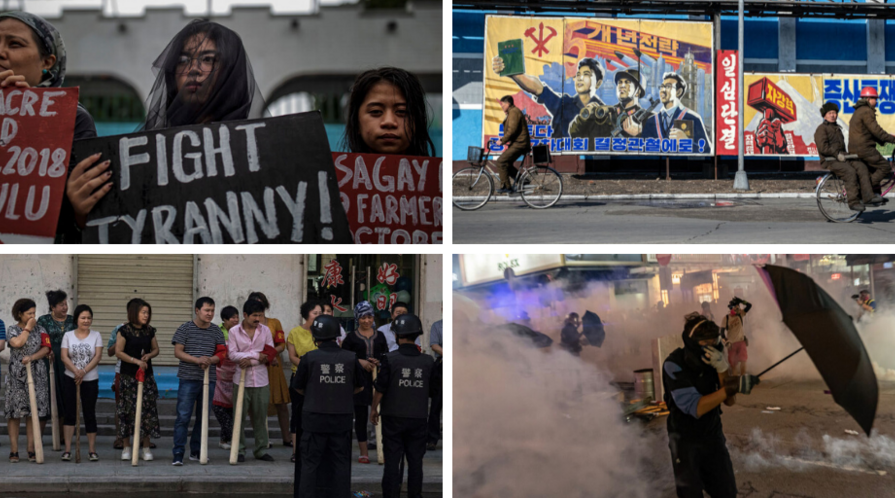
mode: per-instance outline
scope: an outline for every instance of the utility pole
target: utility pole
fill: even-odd
[[[738,73],[737,77],[738,93],[739,98],[737,100],[738,114],[737,118],[739,127],[738,132],[738,169],[735,175],[734,184],[734,190],[749,190],[747,175],[744,168],[744,112],[743,108],[744,92],[744,65],[743,61],[744,55],[744,0],[739,0],[738,25]]]

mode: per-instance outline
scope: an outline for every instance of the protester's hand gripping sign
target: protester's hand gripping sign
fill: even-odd
[[[348,222],[340,202],[333,161],[319,111],[273,118],[195,125],[75,142],[73,153],[76,161],[100,151],[103,159],[112,159],[114,186],[89,214],[83,242],[91,243],[352,243]]]
[[[371,154],[333,153],[342,203],[350,224],[355,243],[382,244],[442,244],[443,217],[442,212],[442,158]]]
[[[78,88],[35,89],[7,88],[0,91],[0,194],[0,242],[23,241],[19,236],[27,236],[49,238],[46,242],[51,242],[55,233],[66,182],[69,153],[72,144],[78,97]]]

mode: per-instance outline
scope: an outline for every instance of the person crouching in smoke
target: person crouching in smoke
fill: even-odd
[[[731,407],[736,402],[736,393],[749,394],[760,379],[751,375],[737,376],[728,375],[730,367],[724,354],[718,325],[699,313],[694,312],[685,316],[685,325],[682,335],[684,346],[673,351],[665,360],[663,366],[664,398],[670,412],[667,422],[667,427],[677,494],[678,498],[703,498],[703,490],[713,498],[735,498],[737,494],[736,482],[721,423],[721,403]]]

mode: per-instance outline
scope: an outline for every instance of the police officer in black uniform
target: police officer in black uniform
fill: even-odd
[[[319,483],[325,488],[330,488],[332,498],[350,498],[352,429],[354,409],[352,396],[363,389],[364,382],[362,368],[353,352],[342,350],[335,341],[340,335],[340,321],[333,316],[321,315],[315,319],[311,327],[312,336],[319,349],[309,352],[302,356],[293,382],[293,388],[305,397],[302,413],[302,424],[303,432],[300,443],[301,479],[295,479],[299,488],[298,493],[301,498],[318,498],[318,474],[330,478],[331,483]]]
[[[677,494],[678,498],[703,498],[703,490],[713,498],[735,498],[737,494],[736,482],[721,423],[721,404],[734,405],[736,393],[749,394],[753,385],[758,384],[758,378],[750,375],[738,376],[728,375],[730,367],[726,359],[720,339],[720,329],[715,323],[704,316],[694,312],[685,317],[686,323],[682,335],[685,347],[674,350],[663,363],[664,398],[670,412],[667,423]]]
[[[400,347],[384,357],[381,363],[378,378],[374,384],[375,390],[370,418],[373,424],[377,424],[380,413],[378,409],[381,405],[382,425],[382,439],[384,448],[385,464],[382,486],[384,498],[399,498],[403,474],[403,461],[406,455],[408,470],[408,498],[421,498],[423,479],[423,458],[426,451],[428,404],[429,398],[436,394],[435,363],[432,357],[421,352],[413,342],[423,332],[421,321],[416,315],[407,314],[397,317],[391,326]]]

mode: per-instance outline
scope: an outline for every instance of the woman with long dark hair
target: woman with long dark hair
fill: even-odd
[[[357,77],[350,94],[347,120],[343,142],[343,148],[356,153],[393,154],[430,157],[435,155],[435,146],[428,133],[429,116],[425,93],[418,78],[410,72],[395,67],[384,67],[363,72]]]

